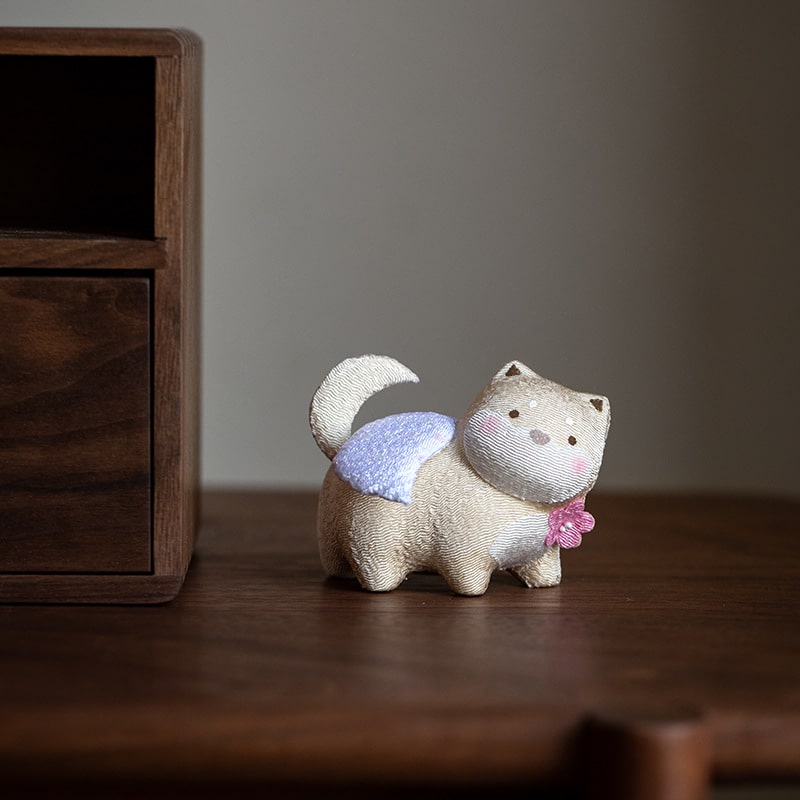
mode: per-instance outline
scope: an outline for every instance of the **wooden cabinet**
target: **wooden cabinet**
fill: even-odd
[[[0,277],[0,373],[3,377],[0,387],[0,506],[2,517],[0,563],[4,571],[58,573],[72,571],[148,573],[151,568],[151,551],[150,296],[148,277]]]
[[[200,138],[200,64],[198,39],[188,32],[161,30],[0,29],[0,83],[4,88],[4,123],[0,128],[0,161],[4,183],[0,196],[0,600],[19,602],[160,602],[173,598],[181,586],[194,547],[198,472],[198,357]]]

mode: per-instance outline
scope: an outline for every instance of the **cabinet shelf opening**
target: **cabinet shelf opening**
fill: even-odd
[[[154,237],[155,125],[155,57],[101,56],[1,55],[0,60],[0,81],[4,95],[4,118],[0,130],[0,165],[3,177],[0,189],[0,230],[23,232],[30,235],[48,232],[91,234],[149,239]]]

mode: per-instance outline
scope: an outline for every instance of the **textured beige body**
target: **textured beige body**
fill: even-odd
[[[320,495],[318,519],[319,548],[324,569],[330,575],[344,577],[355,575],[364,588],[374,591],[389,591],[398,586],[411,571],[434,571],[440,573],[454,592],[465,595],[482,595],[499,563],[489,554],[492,543],[510,524],[522,518],[550,512],[549,506],[522,500],[499,491],[484,480],[469,466],[463,454],[461,438],[458,434],[449,445],[422,466],[414,486],[412,503],[408,505],[360,493],[339,478],[331,467],[326,475]],[[528,587],[554,586],[561,582],[560,549],[553,544],[540,559],[509,569]]]

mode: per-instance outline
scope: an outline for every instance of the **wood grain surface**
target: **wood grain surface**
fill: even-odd
[[[155,434],[154,465],[155,474],[154,559],[157,574],[184,576],[193,550],[199,518],[200,333],[201,93],[201,65],[200,41],[181,31],[181,39],[191,45],[182,59],[157,58],[156,69],[157,94],[156,99],[157,137],[155,155],[156,190],[155,203],[155,235],[170,242],[165,270],[155,283],[154,335],[157,345],[154,355],[155,392],[153,409]]]
[[[0,572],[146,572],[151,569],[150,454],[150,280],[146,277],[0,277],[0,471]]]
[[[137,320],[145,325],[117,367],[125,375],[119,382],[92,365],[91,383],[84,381],[83,362],[72,354],[58,367],[62,349],[80,346],[87,359],[118,340],[104,329],[113,320],[96,318],[74,305],[75,295],[53,303],[47,319],[59,329],[26,330],[38,320],[0,321],[0,337],[8,341],[39,336],[47,367],[10,347],[13,369],[0,377],[10,400],[0,432],[16,455],[0,468],[0,521],[14,530],[0,546],[0,599],[22,602],[166,602],[179,591],[192,553],[197,523],[199,460],[199,380],[201,92],[202,46],[198,36],[184,30],[0,28],[0,81],[4,87],[5,124],[0,128],[0,157],[5,177],[0,199],[0,275],[3,280],[30,280],[26,293],[46,292],[59,275],[101,280],[147,275],[147,299]],[[62,438],[37,434],[35,456],[23,477],[13,475],[21,449],[23,411],[11,395],[35,391],[43,410],[50,393],[85,382],[85,396],[74,398],[85,414],[79,436],[69,427],[71,449],[60,450]],[[129,431],[113,433],[108,425],[90,436],[90,416],[129,404],[138,409]],[[56,474],[76,492],[58,499],[52,487]],[[51,429],[62,424],[56,410],[49,410]],[[73,333],[83,325],[93,329],[76,338]],[[45,482],[46,491],[33,480],[34,471]],[[58,387],[47,383],[57,372]],[[114,440],[101,442],[101,430]]]
[[[98,269],[106,271],[110,269],[163,269],[166,265],[166,242],[162,240],[148,240],[131,238],[91,236],[87,238],[61,232],[27,232],[2,230],[0,234],[0,268],[81,269]]]
[[[17,55],[61,55],[155,57],[194,57],[201,46],[196,35],[183,29],[113,28],[79,28],[9,27],[0,29],[0,52]]]
[[[482,598],[456,597],[435,575],[415,575],[390,594],[368,594],[349,581],[323,579],[315,549],[315,495],[306,493],[209,493],[197,553],[181,596],[164,607],[0,607],[3,658],[0,662],[0,775],[19,786],[126,786],[232,794],[236,790],[275,788],[336,792],[420,792],[555,789],[595,797],[700,797],[703,781],[800,780],[800,540],[796,502],[768,499],[591,495],[588,506],[599,522],[580,548],[564,554],[564,582],[557,588],[527,591],[506,574],[497,574]],[[665,789],[652,783],[670,762],[685,766],[666,773],[672,783]],[[627,763],[637,775],[631,783],[618,780]],[[627,753],[640,753],[645,765],[625,761]]]

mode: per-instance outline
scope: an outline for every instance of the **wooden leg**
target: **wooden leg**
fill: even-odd
[[[708,730],[699,717],[666,719],[608,716],[598,716],[590,723],[587,741],[587,797],[591,800],[708,800],[711,774],[711,751]]]

